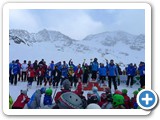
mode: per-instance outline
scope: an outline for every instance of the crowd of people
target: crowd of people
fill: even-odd
[[[67,65],[66,61],[56,63],[55,64],[53,60],[47,67],[47,65],[43,58],[39,63],[36,59],[33,64],[30,60],[27,64],[27,62],[25,59],[23,63],[21,63],[18,59],[14,61],[14,59],[9,65],[9,79],[11,84],[17,85],[17,81],[28,81],[28,88],[31,88],[33,80],[37,82],[37,86],[42,86],[43,82],[45,87],[49,82],[49,86],[53,85],[53,89],[59,86],[59,83],[62,88],[62,84],[65,79],[69,79],[70,82],[72,87],[76,87],[79,79],[82,81],[83,85],[87,85],[88,82],[90,78],[89,76],[91,75],[91,80],[93,81],[97,81],[100,83],[105,84],[106,78],[108,78],[108,85],[111,90],[112,84],[113,81],[114,89],[117,90],[117,86],[121,85],[120,84],[120,75],[124,74],[124,70],[127,77],[126,85],[128,88],[128,86],[132,87],[133,83],[133,79],[135,75],[139,74],[140,76],[140,87],[144,89],[145,83],[145,63],[141,61],[138,68],[136,64],[132,65],[134,64],[131,63],[122,71],[119,65],[114,63],[114,60],[110,60],[109,64],[107,58],[106,61],[106,65],[103,63],[98,63],[98,58],[93,58],[95,59],[88,64],[84,60],[82,64],[74,65],[72,58]]]
[[[142,90],[142,88],[138,88],[140,89],[134,91],[133,93],[133,97],[130,98],[127,94],[127,89],[122,89],[122,91],[116,90],[112,95],[112,93],[109,87],[106,87],[103,93],[99,94],[97,87],[93,86],[92,91],[87,93],[87,94],[86,98],[83,94],[84,92],[82,88],[82,82],[78,80],[78,84],[76,90],[72,91],[71,90],[71,85],[70,81],[66,79],[66,80],[63,81],[63,85],[62,89],[55,94],[53,94],[53,92],[51,88],[47,88],[43,87],[39,89],[36,90],[30,98],[29,98],[27,94],[27,90],[21,90],[19,95],[15,101],[14,103],[11,96],[10,95],[9,103],[10,109],[140,109],[140,108],[137,103],[136,99],[138,92]],[[42,94],[44,94],[44,98],[42,98]]]
[[[48,109],[46,108],[53,109],[88,109],[135,109],[139,108],[136,101],[136,97],[139,91],[145,87],[145,63],[141,61],[138,68],[135,63],[134,66],[132,63],[128,64],[128,65],[123,72],[119,65],[114,63],[114,59],[109,61],[106,58],[106,63],[98,63],[98,59],[94,58],[88,65],[85,59],[82,64],[74,65],[72,58],[67,65],[66,61],[56,63],[55,64],[53,60],[48,66],[43,58],[39,63],[37,59],[33,62],[24,60],[22,65],[18,59],[14,61],[14,59],[9,65],[9,80],[11,85],[17,85],[17,82],[23,82],[27,81],[27,90],[22,90],[21,89],[20,94],[15,101],[12,100],[12,96],[9,96],[9,103],[11,109],[21,109],[25,108],[30,109]],[[83,92],[83,87],[87,85],[89,81],[98,82],[104,84],[106,83],[106,78],[108,78],[108,84],[103,93],[100,95],[96,86],[93,86],[92,91],[87,93],[87,97],[83,95],[84,91]],[[133,96],[131,99],[127,94],[127,88],[128,86],[132,87],[133,83],[133,77],[139,73],[140,79],[140,84],[139,89],[133,92]],[[121,91],[118,90],[118,86],[120,85],[120,75],[125,74],[127,75],[126,88]],[[28,97],[26,91],[32,88],[32,82],[35,81],[38,89],[34,92],[32,96]],[[43,107],[41,104],[42,94],[44,94],[43,103]],[[112,90],[111,92],[112,87],[112,81],[114,86],[114,94]],[[61,91],[56,91],[59,86],[60,86]],[[74,86],[75,90],[70,91]],[[48,83],[49,87],[46,87]],[[55,90],[53,94],[53,90]]]

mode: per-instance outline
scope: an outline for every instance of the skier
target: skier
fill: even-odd
[[[138,70],[139,70],[140,74],[140,80],[141,88],[144,88],[145,86],[145,63],[144,62],[140,62]]]
[[[20,66],[18,65],[18,61],[16,59],[16,62],[12,65],[11,72],[11,83],[13,86],[13,82],[14,80],[14,85],[17,85],[17,76],[20,72]]]
[[[20,64],[19,59],[17,59],[16,62],[17,63],[19,67],[18,76],[18,81],[20,81],[21,75],[21,62]]]
[[[20,94],[17,98],[15,102],[13,103],[12,108],[13,109],[23,109],[26,103],[27,104],[28,103],[30,99],[27,95],[27,90],[22,90],[21,89]]]
[[[61,70],[61,74],[62,73],[60,86],[62,87],[63,81],[66,79],[68,79],[68,69],[66,65],[63,65]]]
[[[104,67],[104,64],[101,64],[101,65],[98,71],[99,71],[99,75],[100,81],[103,85],[106,79],[107,71],[106,67]]]
[[[57,104],[59,109],[83,109],[83,103],[80,97],[74,93],[72,92],[65,92],[67,93],[63,93],[58,100]]]
[[[71,65],[68,71],[68,78],[71,83],[71,87],[72,87],[74,79],[75,74],[72,66]]]
[[[133,79],[136,73],[135,69],[132,63],[131,62],[128,66],[126,71],[127,75],[127,80],[126,84],[127,88],[129,85],[129,81],[131,78],[130,85],[131,89],[133,84]]]
[[[53,88],[56,88],[54,87],[58,88],[58,85],[61,78],[61,72],[58,68],[58,66],[55,66],[55,68],[52,73],[54,81],[53,82]]]
[[[12,109],[13,100],[11,96],[9,94],[9,109]]]
[[[13,76],[12,73],[13,75],[13,69],[12,71],[13,67],[13,66],[15,62],[13,59],[13,61],[9,63],[9,81],[11,84],[11,80]]]
[[[33,67],[36,72],[38,68],[38,60],[35,60],[33,64]],[[37,81],[37,74],[35,74],[34,81]]]
[[[121,74],[122,76],[122,72],[120,67],[119,64],[116,64],[117,69],[118,73],[117,79],[118,85],[119,87],[120,83],[120,77],[119,74],[120,76]]]
[[[125,109],[124,102],[124,97],[122,95],[116,94],[114,96],[113,94],[113,99],[112,106],[113,104],[113,109]]]
[[[55,66],[54,63],[54,61],[52,60],[49,66],[50,66],[51,70],[53,71]]]
[[[34,71],[33,67],[30,67],[27,71],[27,75],[28,83],[27,87],[30,88],[31,88],[33,80],[35,76],[35,69]]]
[[[26,62],[26,60],[24,60],[24,62],[21,67],[22,71],[22,81],[26,81],[27,77],[26,78],[27,74],[27,70],[28,66]]]
[[[29,102],[27,103],[27,107],[30,109],[40,109],[41,107],[41,98],[42,94],[44,94],[46,90],[46,88],[42,87],[42,88],[35,91],[31,97]]]
[[[91,77],[94,82],[97,78],[98,64],[97,60],[98,61],[97,57],[96,59],[95,57],[93,62],[91,62],[92,73],[92,77]]]
[[[43,102],[44,106],[47,105],[52,105],[52,100],[53,102],[52,97],[52,90],[53,89],[49,88],[47,89],[46,89]]]
[[[42,63],[41,65],[40,63],[39,67],[36,72],[38,76],[37,84],[37,88],[40,84],[41,87],[42,83],[43,79],[44,80],[45,71],[44,71]]]
[[[115,91],[116,90],[117,90],[116,76],[118,76],[118,73],[116,65],[114,64],[114,60],[110,60],[110,61],[109,65],[107,62],[107,70],[108,74],[109,84],[110,90],[111,88],[111,82],[113,81]]]
[[[122,94],[124,98],[124,102],[125,106],[126,109],[130,109],[130,98],[127,94],[128,90],[127,92],[127,89],[122,89]]]
[[[95,86],[93,87],[92,88],[93,95],[94,93],[97,97],[98,99],[98,101],[100,101],[100,97],[98,92],[98,88]]]
[[[134,96],[131,98],[130,104],[130,108],[133,109],[137,109],[138,107],[137,101],[137,97],[138,91],[136,89],[133,93]]]
[[[79,79],[80,81],[81,79],[81,77],[83,73],[82,69],[80,64],[79,63],[78,68],[75,72],[75,76],[76,78],[74,80],[74,86],[76,89],[76,85]]]
[[[47,84],[47,82],[49,82],[49,86],[51,86],[52,80],[52,70],[49,65],[48,68],[45,74],[45,81],[44,86],[48,85]]]
[[[63,89],[60,90],[62,91],[57,92],[54,99],[55,101],[55,103],[57,103],[59,98],[63,93],[70,92],[71,90],[70,91],[71,85],[70,81],[66,79],[66,80],[63,81]]]
[[[83,63],[82,67],[83,69],[83,82],[84,86],[86,86],[88,81],[89,75],[89,67],[87,63]]]

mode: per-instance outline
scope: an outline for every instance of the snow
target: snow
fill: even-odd
[[[29,32],[22,30],[24,31],[16,30],[10,30],[10,35],[19,37],[20,39],[24,40],[26,44],[20,43],[22,44],[16,44],[13,39],[10,39],[10,61],[17,59],[19,59],[21,63],[24,60],[31,60],[33,63],[36,59],[40,61],[43,57],[47,63],[48,65],[52,59],[56,62],[63,61],[65,60],[67,62],[71,59],[74,61],[75,65],[82,64],[84,59],[86,59],[86,61],[89,65],[91,57],[93,60],[96,56],[97,57],[99,62],[105,63],[105,59],[114,59],[115,63],[122,63],[122,67],[123,67],[130,63],[135,63],[139,66],[140,61],[145,61],[145,52],[144,39],[145,41],[144,35],[137,35],[139,36],[134,35],[124,32],[121,31],[109,32],[100,33],[95,35],[90,35],[84,39],[79,41],[70,38],[57,31],[53,31],[43,30],[37,33],[35,33],[29,34]],[[24,33],[24,37],[23,35],[22,33]]]
[[[10,84],[9,87],[10,94],[13,100],[14,101],[15,101],[20,93],[20,90],[26,90],[27,88],[27,82],[23,82],[19,81],[16,86]],[[128,95],[130,98],[133,97],[133,93],[135,90],[139,90],[137,89],[141,86],[140,85],[136,83],[131,87],[133,88],[129,87],[126,87],[126,83],[123,81],[122,80],[120,86],[118,86],[118,90],[127,89],[128,91]],[[31,88],[29,90],[28,88],[28,92],[27,94],[30,99],[32,95],[36,90],[41,88],[41,87],[37,87],[37,83],[38,82],[34,81]],[[43,108],[43,105],[44,93],[41,98],[41,105]],[[87,93],[90,91],[84,91],[84,95],[87,99]],[[114,88],[112,83],[112,88],[111,90],[113,94],[114,92]],[[53,91],[52,97],[55,91],[55,88],[51,87]],[[59,90],[60,92],[60,86],[59,86],[56,92],[56,94]],[[98,92],[100,96],[102,92],[103,94],[103,91],[99,91],[100,92]],[[72,91],[76,90],[75,89],[74,86],[71,90]],[[50,86],[47,84],[46,88],[47,88]],[[42,84],[42,87],[43,87],[44,84]],[[54,104],[54,99],[53,102]]]

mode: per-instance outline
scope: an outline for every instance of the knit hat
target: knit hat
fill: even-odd
[[[116,107],[120,105],[123,105],[124,103],[124,97],[122,95],[116,94],[113,96],[113,102],[112,103],[114,107]]]
[[[72,92],[65,92],[67,93],[63,93],[58,100],[58,107],[61,109],[82,109],[83,107],[83,103],[80,97],[74,93]]]
[[[69,90],[71,86],[71,84],[69,80],[67,79],[63,81],[63,86],[65,90]]]
[[[93,93],[97,93],[98,89],[95,85],[93,88],[92,86],[92,91]]]
[[[122,92],[118,90],[116,90],[114,94],[117,94],[122,95]]]
[[[29,90],[22,90],[19,92],[25,95],[27,95],[27,91]]]
[[[136,90],[132,93],[135,95],[139,94],[138,93],[138,91]]]
[[[122,93],[125,94],[127,94],[128,90],[127,92],[127,89],[122,89]]]
[[[51,96],[53,91],[51,90],[53,89],[49,88],[47,90],[46,88],[45,94]]]
[[[86,109],[100,109],[102,108],[98,105],[94,103],[92,103],[88,105]]]

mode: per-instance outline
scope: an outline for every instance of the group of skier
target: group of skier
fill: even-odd
[[[122,75],[122,71],[119,65],[114,63],[114,60],[110,60],[109,64],[107,58],[106,61],[106,65],[103,64],[105,63],[98,63],[98,59],[96,58],[95,57],[93,61],[91,60],[90,64],[87,64],[85,58],[82,64],[74,65],[72,58],[67,65],[66,61],[55,63],[53,61],[47,66],[43,58],[39,63],[36,59],[33,64],[29,61],[23,60],[25,61],[21,64],[19,60],[14,61],[14,59],[9,65],[9,79],[11,84],[17,85],[17,81],[28,81],[28,85],[27,83],[28,88],[31,88],[32,84],[33,81],[37,81],[37,86],[42,86],[43,82],[45,87],[46,86],[48,82],[50,87],[52,84],[54,89],[55,88],[59,86],[59,82],[61,87],[64,80],[67,79],[71,82],[71,87],[73,87],[73,83],[75,88],[76,88],[78,80],[81,80],[84,85],[87,85],[91,74],[91,80],[100,82],[99,81],[103,84],[105,84],[105,81],[108,76],[108,85],[111,90],[112,84],[111,84],[113,81],[114,89],[117,90],[117,84],[120,85],[120,77],[118,76]],[[141,88],[145,86],[145,64],[144,62],[140,62],[139,67],[130,63],[125,69],[127,77],[127,80],[126,85],[129,86],[129,82],[130,83],[131,88],[133,84],[133,80],[134,76],[138,73],[136,72],[139,71]]]
[[[29,97],[27,94],[27,90],[21,90],[19,95],[15,101],[16,102],[13,101],[11,96],[8,97],[10,97],[9,102],[10,109],[139,109],[136,99],[138,92],[143,89],[141,88],[138,89],[133,92],[133,97],[130,98],[127,94],[127,89],[117,90],[113,93],[112,93],[110,88],[106,87],[103,93],[99,94],[97,87],[93,86],[92,91],[87,93],[87,97],[83,95],[82,83],[79,79],[76,89],[73,91],[71,91],[71,85],[70,81],[66,79],[65,81],[64,79],[62,86],[63,86],[61,90],[53,94],[52,88],[48,87],[43,87],[38,89]],[[44,94],[44,97],[41,96]]]

